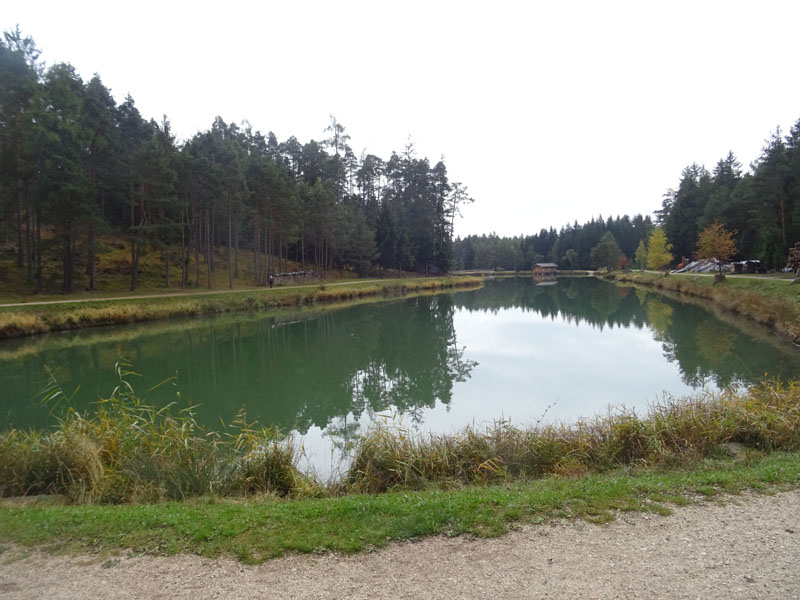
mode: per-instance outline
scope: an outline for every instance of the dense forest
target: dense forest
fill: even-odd
[[[454,258],[457,269],[488,269],[519,270],[528,269],[536,262],[545,261],[557,263],[561,269],[590,269],[598,266],[592,256],[592,250],[597,246],[604,235],[611,231],[622,253],[631,260],[640,241],[646,241],[654,227],[651,217],[638,215],[632,218],[627,216],[604,219],[600,217],[582,225],[576,223],[562,227],[559,232],[553,228],[543,229],[537,234],[507,238],[494,235],[475,235],[457,239],[454,244]]]
[[[41,65],[34,40],[16,30],[5,34],[0,47],[0,244],[15,249],[17,266],[27,269],[28,282],[38,291],[43,289],[43,262],[56,265],[63,276],[59,284],[65,293],[74,290],[77,274],[90,290],[95,288],[97,255],[107,237],[124,241],[129,250],[130,288],[135,289],[143,253],[160,253],[165,285],[210,285],[217,250],[224,247],[229,285],[238,274],[241,251],[246,249],[257,284],[265,281],[267,273],[286,269],[289,259],[304,269],[351,269],[360,273],[389,269],[436,273],[451,269],[454,219],[462,203],[470,201],[465,186],[449,181],[445,164],[418,157],[412,143],[386,160],[370,154],[355,157],[345,127],[332,116],[323,141],[299,142],[294,136],[280,143],[273,134],[254,131],[247,123],[230,125],[217,116],[210,128],[179,144],[165,115],[161,122],[144,120],[130,95],[118,106],[98,75],[85,83],[70,64]],[[170,270],[180,267],[180,281],[170,281]]]
[[[735,235],[736,258],[759,259],[772,269],[785,265],[788,248],[800,239],[800,120],[785,137],[778,128],[747,172],[731,152],[710,171],[696,163],[685,168],[675,189],[667,190],[654,220],[643,215],[601,218],[510,238],[485,235],[453,240],[454,222],[461,206],[472,201],[464,185],[449,180],[443,159],[434,164],[418,156],[411,142],[386,160],[371,154],[354,155],[346,129],[333,115],[321,141],[302,143],[293,136],[280,143],[273,134],[254,131],[248,123],[232,124],[217,116],[208,130],[177,142],[166,116],[159,122],[143,119],[130,95],[118,106],[98,75],[85,83],[69,64],[42,65],[34,40],[15,30],[0,40],[0,246],[15,254],[16,264],[25,271],[32,290],[46,289],[43,270],[58,274],[58,286],[66,293],[76,288],[76,277],[89,289],[95,289],[97,257],[109,239],[123,241],[128,255],[123,266],[135,290],[142,256],[158,254],[166,287],[211,285],[213,269],[226,269],[230,287],[246,255],[255,284],[264,284],[268,273],[287,269],[290,261],[304,270],[348,269],[361,274],[392,270],[440,273],[455,269],[529,269],[534,261],[556,262],[561,269],[587,269],[614,264],[644,266],[649,237],[658,226],[669,244],[673,265],[694,255],[700,231],[717,222]]]
[[[778,128],[769,138],[759,157],[743,172],[741,164],[732,153],[719,160],[711,172],[701,165],[693,164],[683,170],[677,188],[666,190],[660,210],[655,211],[656,223],[648,216],[598,218],[582,225],[575,223],[559,229],[543,229],[536,235],[502,238],[495,235],[471,236],[456,240],[454,247],[455,266],[460,269],[525,269],[534,262],[545,260],[556,263],[563,269],[590,269],[602,266],[591,253],[609,231],[616,241],[623,265],[628,262],[635,264],[640,241],[646,245],[654,227],[661,226],[671,247],[672,265],[695,256],[699,234],[708,226],[718,222],[733,234],[737,251],[734,258],[760,260],[770,269],[785,267],[789,248],[800,239],[800,119],[785,137]]]

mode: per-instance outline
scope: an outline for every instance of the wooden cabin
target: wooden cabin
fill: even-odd
[[[556,277],[557,265],[552,263],[535,263],[533,267],[533,277]]]

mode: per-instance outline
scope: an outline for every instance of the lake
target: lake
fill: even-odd
[[[706,308],[592,278],[565,278],[552,285],[538,285],[530,278],[502,278],[487,281],[483,289],[334,308],[300,310],[277,317],[257,313],[88,330],[0,342],[0,424],[2,428],[44,426],[55,418],[38,399],[49,380],[46,367],[79,410],[87,410],[98,397],[107,396],[118,383],[113,366],[123,356],[139,376],[127,377],[136,391],[150,403],[194,406],[199,421],[212,428],[229,421],[243,408],[248,418],[300,434],[313,466],[322,473],[338,461],[337,448],[343,448],[371,421],[384,418],[411,430],[449,432],[469,424],[481,426],[502,418],[520,426],[561,421],[572,422],[624,405],[641,413],[665,395],[683,396],[734,384],[757,383],[767,376],[800,377],[800,354],[794,346],[741,321],[719,318]]]

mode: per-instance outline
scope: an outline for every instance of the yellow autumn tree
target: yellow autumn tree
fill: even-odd
[[[674,259],[670,252],[672,245],[667,242],[663,229],[659,227],[654,229],[649,237],[647,252],[647,265],[649,269],[658,270],[666,266]]]
[[[728,231],[721,223],[714,223],[704,229],[698,236],[697,248],[695,254],[695,259],[718,259],[719,272],[719,276],[722,277],[722,262],[731,258],[736,252],[736,245],[734,239],[736,232]]]

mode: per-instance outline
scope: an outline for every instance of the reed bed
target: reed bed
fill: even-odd
[[[529,480],[551,475],[570,476],[609,471],[624,466],[638,467],[683,466],[725,452],[754,457],[770,451],[800,450],[800,382],[767,381],[748,390],[730,389],[683,399],[664,398],[643,418],[623,408],[587,422],[518,428],[502,420],[483,430],[470,426],[454,434],[411,435],[397,424],[379,424],[367,432],[357,444],[346,471],[340,478],[324,484],[298,470],[298,446],[275,430],[247,422],[244,413],[219,431],[206,430],[196,422],[191,409],[175,411],[173,405],[159,409],[142,403],[127,382],[131,375],[122,363],[117,365],[121,383],[90,417],[68,409],[55,428],[45,431],[6,431],[0,435],[0,496],[58,494],[75,503],[116,503],[151,502],[202,496],[222,497],[267,494],[290,497],[326,496]],[[55,382],[46,395],[49,401],[68,400]]]
[[[731,449],[745,454],[800,448],[800,382],[765,381],[762,385],[743,392],[732,389],[681,400],[668,398],[653,406],[644,419],[624,409],[584,422],[521,429],[501,420],[485,430],[468,427],[455,434],[410,435],[400,427],[381,424],[366,434],[356,449],[345,485],[349,491],[377,493],[399,488],[419,489],[431,485],[461,485],[536,478],[548,475],[577,475],[605,471],[623,466],[651,466],[685,464]]]
[[[243,413],[220,431],[207,431],[197,423],[190,408],[173,412],[172,404],[159,409],[143,403],[136,395],[128,382],[133,373],[127,372],[125,363],[118,363],[119,385],[108,398],[100,401],[94,414],[88,418],[69,407],[54,429],[42,432],[13,430],[0,434],[0,496],[59,494],[76,503],[91,502],[109,503],[162,501],[197,496],[220,496],[268,493],[284,496],[290,493],[297,495],[314,487],[296,468],[297,453],[291,438],[282,437],[277,430],[249,423]],[[55,381],[44,394],[49,402],[69,401]]]

